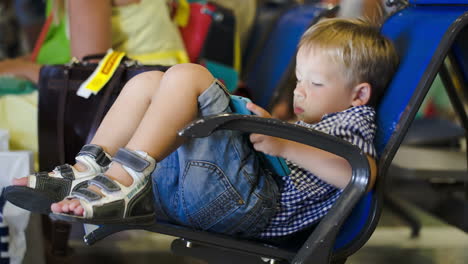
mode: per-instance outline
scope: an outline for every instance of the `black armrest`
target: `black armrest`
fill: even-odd
[[[336,237],[342,225],[352,210],[359,200],[365,193],[369,182],[370,172],[368,161],[366,155],[357,147],[339,138],[314,130],[274,119],[263,118],[250,115],[226,114],[209,116],[194,122],[178,133],[179,135],[190,137],[205,137],[217,130],[236,130],[244,132],[264,134],[291,140],[312,146],[335,154],[342,157],[348,161],[352,168],[352,177],[350,182],[343,191],[343,193],[304,244],[294,258],[293,263],[328,263],[330,259]]]

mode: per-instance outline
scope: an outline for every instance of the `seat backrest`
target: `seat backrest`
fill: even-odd
[[[414,0],[404,9],[387,19],[382,28],[382,33],[392,40],[395,44],[400,57],[400,65],[377,109],[377,124],[378,128],[375,143],[379,157],[379,177],[374,191],[369,193],[362,199],[344,225],[335,245],[335,257],[344,257],[348,256],[357,250],[367,241],[377,225],[381,210],[386,172],[406,133],[450,48],[455,48],[457,43],[466,43],[467,37],[463,37],[468,30],[463,30],[468,22],[468,6],[435,5],[436,1],[425,0],[425,1]],[[468,65],[468,52],[462,50],[457,58],[461,64]],[[468,1],[449,1],[459,3],[468,3]],[[431,1],[431,5],[425,5]]]
[[[268,37],[272,31],[279,18],[295,4],[290,1],[284,1],[277,4],[277,1],[267,0],[269,1],[264,1],[257,6],[255,20],[250,31],[242,59],[242,73],[241,77],[243,81],[245,76],[250,70],[252,65],[255,61],[257,55],[261,52],[265,45]]]
[[[407,130],[441,66],[449,50],[455,47],[459,38],[467,34],[462,34],[468,20],[468,6],[432,5],[419,5],[419,2],[428,3],[468,3],[468,1],[421,1],[416,1],[408,7],[387,20],[382,29],[382,33],[394,41],[400,56],[400,65],[377,111],[377,123],[380,128],[377,133],[376,144],[377,150],[380,156],[380,165],[386,170],[401,142]],[[459,58],[463,63],[468,64],[467,55],[461,54]]]
[[[264,108],[268,108],[273,98],[278,87],[284,78],[288,69],[292,69],[294,64],[294,58],[300,38],[309,26],[315,23],[320,18],[333,10],[323,5],[297,5],[285,11],[276,22],[268,36],[262,49],[255,55],[255,60],[250,66],[245,78],[245,82],[252,100],[257,104]]]

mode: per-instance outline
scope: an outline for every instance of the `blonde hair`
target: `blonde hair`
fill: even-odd
[[[360,83],[366,82],[370,84],[372,88],[372,94],[368,104],[375,106],[392,77],[398,65],[398,55],[391,41],[384,37],[380,32],[378,26],[373,25],[362,19],[353,19],[333,18],[331,19],[325,19],[310,27],[303,35],[300,41],[299,46],[323,53],[340,66],[345,77],[351,87]]]

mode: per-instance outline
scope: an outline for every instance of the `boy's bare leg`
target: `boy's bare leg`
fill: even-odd
[[[95,134],[91,143],[101,146],[106,152],[112,156],[116,153],[119,148],[126,145],[137,128],[150,104],[155,91],[159,88],[163,73],[158,71],[141,73],[137,78],[132,78],[124,87],[116,100],[106,115]],[[14,185],[26,186],[28,182],[27,177],[12,180]],[[88,168],[79,162],[73,165],[78,171],[84,171]]]
[[[204,92],[211,84],[215,79],[204,67],[194,64],[180,64],[169,69],[162,77],[159,89],[154,93],[151,102],[138,127],[126,146],[129,150],[141,150],[146,152],[158,161],[163,159],[177,148],[182,143],[182,139],[176,133],[197,117],[198,111],[198,96]],[[76,215],[83,215],[83,210],[78,200],[65,200],[52,205],[52,211],[58,213],[65,213],[72,212]],[[127,186],[131,185],[133,180],[121,166],[118,162],[113,164],[105,174],[111,178]],[[152,85],[148,82],[142,81],[140,85]],[[96,191],[100,191],[93,186],[91,186]],[[93,143],[102,144],[93,140]],[[115,133],[111,129],[109,133]],[[101,135],[106,136],[103,132]]]
[[[163,76],[163,72],[155,71],[150,71],[138,75],[130,80],[124,87],[116,100],[104,118],[90,143],[100,146],[113,157],[119,148],[126,146],[138,127],[151,103],[152,97],[159,88]]]

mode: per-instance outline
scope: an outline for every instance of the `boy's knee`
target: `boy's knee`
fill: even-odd
[[[192,77],[194,76],[207,77],[212,77],[211,73],[203,66],[199,65],[200,64],[188,63],[184,63],[182,64],[177,64],[171,67],[166,71],[166,75],[171,75]]]
[[[164,73],[160,71],[146,71],[148,72],[143,72],[131,78],[128,82],[129,86],[142,86],[144,87],[149,86],[153,86],[156,82],[156,84],[160,82],[162,78]]]
[[[178,83],[183,82],[199,88],[204,89],[208,88],[210,84],[214,81],[213,75],[204,67],[198,64],[188,63],[183,64],[179,64],[175,65],[168,69],[164,75],[164,79],[170,81],[175,81]]]
[[[152,95],[155,89],[158,85],[162,78],[164,73],[160,71],[148,71],[139,74],[130,79],[121,92],[132,92],[130,93],[137,92],[139,95],[144,93],[150,96]],[[139,89],[135,89],[136,86]]]
[[[164,74],[164,72],[158,71],[148,71],[138,74],[130,80],[141,84],[144,83],[152,83],[159,82],[162,78]]]

